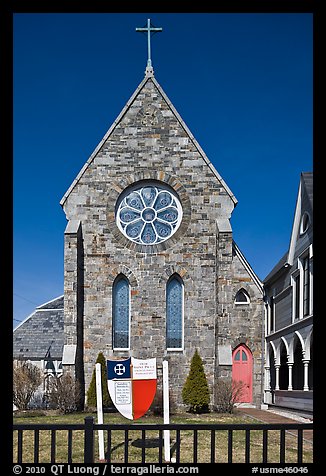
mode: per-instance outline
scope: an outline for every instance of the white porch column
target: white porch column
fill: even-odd
[[[275,390],[279,390],[280,389],[279,386],[279,376],[280,364],[275,364]]]
[[[265,366],[265,371],[264,390],[264,403],[268,403],[266,404],[272,403],[271,387],[270,382],[270,368],[269,366]]]
[[[270,383],[270,368],[269,366],[265,366],[265,391],[269,391],[271,390]]]
[[[308,372],[309,364],[309,360],[303,360],[304,370],[304,383],[303,390],[305,391],[309,391],[308,378]]]
[[[289,362],[287,363],[288,367],[288,389],[289,391],[293,390],[292,381],[292,373],[293,363],[291,362]]]

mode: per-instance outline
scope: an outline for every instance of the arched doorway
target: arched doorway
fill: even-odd
[[[288,353],[287,349],[283,340],[281,342],[280,354],[280,358],[279,379],[279,389],[282,390],[287,390],[289,385],[289,379],[288,364],[287,366],[288,359],[287,357]]]
[[[304,382],[304,375],[303,356],[302,345],[299,338],[296,334],[294,337],[294,349],[293,356],[294,360],[292,372],[292,380],[293,390],[303,390]]]
[[[232,380],[235,385],[242,384],[242,390],[237,398],[238,403],[252,403],[252,386],[253,362],[252,353],[246,345],[242,344],[234,348],[232,355]]]
[[[308,381],[309,389],[312,390],[313,390],[313,335],[311,335],[310,348],[310,360],[308,369]]]
[[[274,403],[275,395],[276,379],[275,358],[275,352],[274,348],[270,342],[269,347],[269,356],[268,354],[269,360],[269,380],[267,383],[268,387],[266,387],[270,390],[271,394],[271,403]]]

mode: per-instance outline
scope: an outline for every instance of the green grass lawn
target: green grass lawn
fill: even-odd
[[[146,440],[143,442],[141,430],[137,430],[137,424],[163,423],[163,418],[151,415],[145,416],[134,422],[130,422],[118,413],[104,413],[104,423],[123,424],[131,424],[136,428],[128,431],[128,453],[129,463],[141,463],[142,451],[145,446],[146,462],[157,462],[159,451],[159,430],[146,430]],[[234,413],[233,415],[212,413],[199,415],[185,414],[170,415],[170,424],[177,423],[221,423],[225,424],[242,423],[258,423],[249,417]],[[96,413],[76,413],[67,415],[53,414],[42,415],[41,412],[27,412],[14,417],[14,423],[49,423],[54,424],[58,423],[71,424],[84,423],[85,416],[93,416],[96,423]],[[122,463],[124,459],[125,432],[121,430],[113,430],[111,444],[111,462]],[[181,430],[180,463],[189,463],[193,461],[193,430]],[[250,446],[250,462],[255,463],[262,462],[263,432],[259,430],[251,431]],[[228,431],[216,431],[215,456],[215,462],[227,462],[228,454]],[[210,431],[198,431],[198,448],[197,459],[198,463],[210,462]],[[68,434],[66,430],[56,431],[56,463],[67,463],[68,445]],[[233,431],[233,462],[245,462],[245,430]],[[41,430],[39,438],[39,463],[51,462],[51,431]],[[84,439],[84,431],[74,430],[72,440],[72,463],[83,463]],[[268,431],[268,462],[273,463],[279,462],[279,431]],[[33,462],[34,454],[34,438],[33,431],[25,430],[23,434],[23,462]],[[287,431],[286,436],[286,463],[297,463],[297,439]],[[303,460],[306,463],[312,462],[312,447],[311,443],[304,441]],[[171,430],[171,457],[175,457],[176,432]],[[17,462],[17,431],[14,431],[14,450],[13,461]],[[98,436],[96,431],[95,440],[95,461],[98,461]],[[107,431],[104,430],[105,448],[107,448]]]

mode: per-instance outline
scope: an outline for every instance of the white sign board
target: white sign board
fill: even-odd
[[[156,370],[156,358],[148,359],[144,360],[140,359],[132,358],[132,376],[133,380],[154,379],[158,378],[157,377]]]
[[[131,381],[127,381],[119,380],[115,382],[114,381],[115,391],[115,402],[113,403],[120,405],[127,405],[131,404]]]
[[[74,365],[75,363],[76,349],[76,345],[74,344],[70,345],[64,345],[63,351],[62,364],[65,365]]]

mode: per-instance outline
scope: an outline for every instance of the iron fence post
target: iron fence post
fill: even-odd
[[[84,445],[84,463],[90,464],[89,463],[94,463],[94,420],[92,416],[87,416],[89,417],[85,417],[85,424]]]

